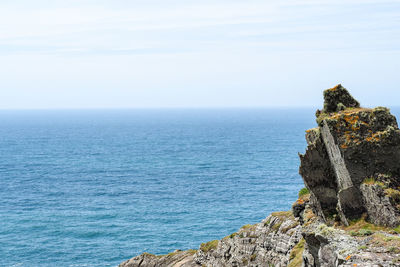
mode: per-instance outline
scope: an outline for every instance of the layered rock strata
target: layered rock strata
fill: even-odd
[[[267,263],[271,266],[288,266],[295,257],[292,252],[294,248],[302,238],[299,220],[294,217],[291,211],[273,213],[261,222],[254,225],[245,225],[239,231],[228,236],[220,240],[216,240],[201,244],[200,248],[195,252],[191,251],[176,251],[170,254],[161,256],[157,256],[146,253],[125,262],[120,265],[120,267],[152,266],[166,266],[183,267],[206,266],[214,267],[223,266],[268,266]],[[297,260],[301,257],[301,253],[298,253]]]

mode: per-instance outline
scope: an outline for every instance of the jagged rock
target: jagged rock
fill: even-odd
[[[178,251],[162,256],[158,256],[146,253],[131,259],[119,265],[119,267],[148,267],[161,266],[184,267],[206,266],[208,267],[239,266],[271,266],[282,267],[287,266],[291,259],[291,251],[301,239],[301,227],[297,219],[293,217],[292,213],[290,212],[280,212],[274,213],[269,216],[260,223],[253,225],[246,225],[237,232],[230,235],[219,241],[215,240],[201,245],[199,250],[193,254],[194,251]]]
[[[368,213],[370,221],[378,225],[384,225],[394,227],[400,224],[400,212],[398,208],[391,203],[391,198],[386,194],[384,189],[381,185],[377,184],[362,184],[361,189],[366,209]]]
[[[336,213],[337,197],[337,184],[333,169],[330,163],[328,155],[321,136],[319,127],[307,131],[306,138],[308,145],[305,155],[300,155],[300,159],[301,163],[299,172],[303,178],[305,185],[311,192],[310,200],[313,204],[314,212],[324,219]]]
[[[215,248],[208,251],[199,250],[195,255],[195,261],[203,266],[211,267],[230,266],[267,266],[269,265],[279,267],[287,266],[290,260],[290,255],[292,248],[301,240],[301,228],[298,220],[294,218],[291,212],[274,213],[266,218],[262,222],[255,225],[249,225],[245,226],[235,233],[219,241]]]
[[[355,253],[358,249],[358,243],[355,239],[348,235],[343,231],[328,226],[322,223],[317,222],[304,228],[303,231],[303,235],[306,241],[306,253],[303,255],[305,260],[304,259],[305,266],[338,266],[345,262],[346,257]]]
[[[177,250],[169,254],[159,256],[147,253],[143,253],[142,255],[135,257],[120,264],[119,267],[151,267],[159,266],[182,267],[198,267],[200,266],[193,260],[193,256],[196,251],[194,250],[183,251]]]
[[[347,90],[347,89],[343,87],[341,86],[343,85],[339,84],[338,85],[330,89],[325,90],[323,94],[324,94],[324,107],[323,112],[329,113],[330,112],[336,112],[352,107],[352,108],[356,108],[360,106],[359,102],[353,98]]]
[[[364,213],[368,213],[370,221],[389,226],[399,225],[400,219],[395,201],[389,199],[385,205],[387,212],[380,214],[374,211],[374,206],[381,205],[380,197],[375,197],[365,186],[361,191],[361,186],[366,179],[382,174],[392,177],[392,182],[388,187],[398,191],[400,184],[400,132],[395,118],[388,109],[380,107],[374,109],[360,108],[358,103],[343,86],[339,85],[324,92],[325,101],[323,113],[317,112],[318,127],[307,131],[306,138],[308,145],[306,153],[300,156],[301,163],[300,171],[306,186],[311,191],[311,201],[315,212],[326,221],[331,217],[338,215],[343,223],[347,225],[352,220],[361,218]],[[341,103],[346,106],[343,110],[335,108]]]

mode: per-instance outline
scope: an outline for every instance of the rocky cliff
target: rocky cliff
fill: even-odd
[[[273,213],[258,224],[244,226],[237,232],[222,239],[202,244],[198,250],[175,251],[167,255],[154,255],[145,253],[120,264],[120,267],[178,266],[300,266],[400,266],[400,132],[395,118],[386,108],[380,107],[372,109],[362,108],[343,86],[338,85],[324,91],[324,108],[316,111],[317,127],[306,131],[307,149],[304,155],[300,155],[300,172],[306,187],[299,192],[299,199],[294,203],[291,211]]]

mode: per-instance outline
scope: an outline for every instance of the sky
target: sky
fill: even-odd
[[[0,109],[178,108],[241,107],[316,107],[322,105],[322,91],[339,83],[345,87],[365,106],[398,106],[400,98],[400,0],[252,0],[244,1],[228,0],[106,0],[0,0]]]

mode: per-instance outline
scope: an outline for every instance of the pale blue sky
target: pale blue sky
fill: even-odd
[[[245,1],[225,0],[202,1],[184,0],[145,0],[141,1],[115,0],[1,0],[0,5],[0,109],[63,108],[130,108],[153,107],[264,107],[287,106],[321,106],[322,90],[341,82],[363,105],[400,105],[400,1],[370,0],[290,0],[286,1],[252,0]]]

